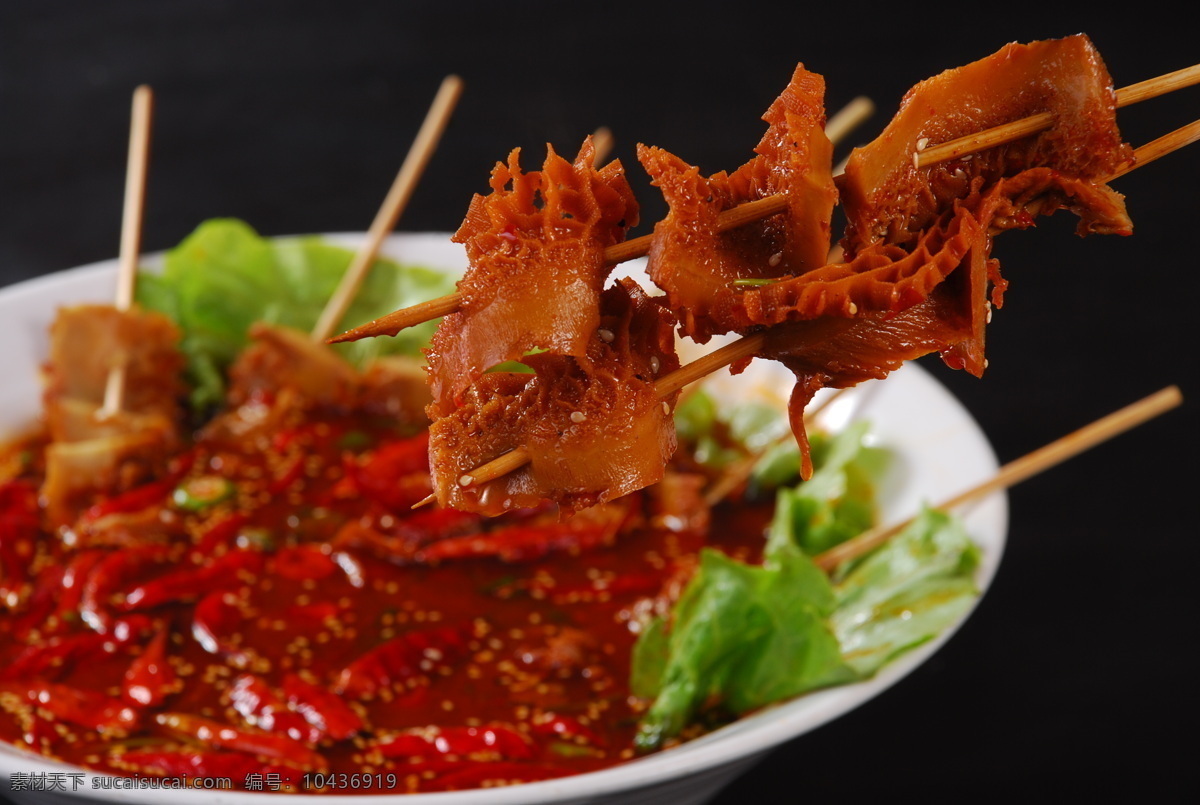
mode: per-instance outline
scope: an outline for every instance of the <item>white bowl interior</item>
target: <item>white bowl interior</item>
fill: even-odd
[[[404,803],[447,805],[505,805],[555,803],[664,801],[701,802],[772,747],[816,728],[877,696],[929,658],[955,632],[956,627],[897,660],[870,681],[814,693],[767,709],[679,747],[601,771],[507,788],[403,796]],[[852,417],[871,420],[874,440],[894,453],[897,460],[881,493],[882,518],[889,523],[912,515],[922,503],[937,504],[995,474],[997,458],[977,424],[956,399],[920,367],[911,363],[884,380],[865,384],[836,400],[823,415],[831,427]],[[38,414],[40,392],[38,370],[47,353],[47,327],[60,305],[111,300],[116,276],[116,260],[65,271],[0,290],[0,342],[7,346],[0,358],[0,439],[29,425]],[[996,573],[1004,547],[1008,514],[1005,494],[996,492],[959,515],[984,552],[977,583],[985,591]],[[77,802],[84,800],[161,804],[165,792],[152,788],[105,789],[90,771],[66,779],[66,793],[12,790],[8,795],[21,802]],[[393,235],[383,251],[395,259],[457,273],[466,265],[463,250],[443,233]],[[716,392],[736,398],[752,394],[785,401],[792,377],[777,364],[756,360],[747,372],[734,378],[724,371],[713,379]],[[306,796],[227,791],[171,790],[170,801],[189,805],[260,805],[266,796],[274,803],[311,800]],[[0,777],[11,781],[13,775],[83,771],[0,743]],[[366,805],[371,802],[398,801],[398,795],[321,796],[329,805]],[[353,249],[361,242],[362,234],[332,234],[330,240]],[[620,272],[642,280],[645,276],[639,264],[625,264]],[[144,263],[154,266],[160,258],[151,256]]]

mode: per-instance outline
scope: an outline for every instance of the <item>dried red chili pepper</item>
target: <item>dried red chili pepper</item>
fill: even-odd
[[[221,516],[216,521],[209,524],[196,537],[193,555],[201,559],[214,555],[220,548],[232,548],[235,540],[244,526],[249,522],[249,516],[241,511]]]
[[[267,491],[274,496],[283,493],[304,475],[306,456],[302,454],[293,458],[284,468],[267,486]]]
[[[311,579],[318,580],[329,576],[339,569],[338,563],[319,545],[307,544],[281,548],[272,555],[269,568],[271,574],[298,581]]]
[[[388,443],[365,455],[357,462],[350,465],[352,480],[364,496],[394,511],[406,512],[416,503],[428,495],[433,490],[429,475],[428,452],[428,432],[423,432],[417,436]]]
[[[325,734],[337,740],[349,739],[363,730],[364,724],[360,716],[339,696],[323,687],[311,683],[294,673],[289,673],[282,679],[282,690],[288,704],[294,710],[302,715],[311,724]]]
[[[139,719],[137,711],[125,703],[98,692],[46,681],[35,680],[27,682],[10,682],[0,683],[0,691],[17,694],[30,704],[47,712],[60,721],[94,730],[109,737],[125,736],[138,725]]]
[[[19,617],[13,622],[12,633],[18,640],[25,641],[34,633],[44,635],[47,631],[48,620],[58,607],[58,599],[60,595],[65,568],[61,566],[52,565],[42,569],[33,580],[32,591],[18,606]]]
[[[226,591],[215,591],[202,598],[194,607],[192,634],[199,644],[210,653],[226,657],[237,666],[243,667],[251,661],[251,654],[240,646],[233,638],[244,622],[236,597]]]
[[[534,758],[533,747],[523,735],[511,727],[500,725],[483,726],[438,726],[408,730],[388,736],[371,744],[371,748],[378,751],[384,758],[405,758],[425,760],[446,756],[471,757],[487,756],[491,758],[506,760],[525,760]]]
[[[287,736],[292,739],[310,744],[318,743],[323,736],[322,731],[309,722],[302,714],[292,711],[287,704],[264,679],[251,674],[242,674],[236,678],[229,692],[231,706],[251,725],[265,731]]]
[[[218,721],[178,712],[169,712],[156,715],[155,721],[167,732],[217,747],[272,758],[302,769],[322,769],[328,766],[323,756],[298,741],[284,735],[240,729]]]
[[[200,750],[176,751],[148,749],[123,751],[120,756],[121,767],[130,767],[144,774],[185,778],[227,778],[236,784],[243,784],[247,777],[254,774],[278,774],[283,781],[295,782],[296,771],[287,767],[269,765],[249,755],[237,752],[227,752]]]
[[[81,517],[86,521],[93,521],[110,514],[134,512],[167,500],[181,479],[187,474],[195,460],[195,452],[191,451],[182,455],[174,462],[167,476],[161,479],[136,487],[125,492],[103,500],[87,509]]]
[[[174,571],[141,584],[128,592],[119,606],[125,611],[150,608],[171,602],[193,599],[215,590],[235,590],[248,584],[244,576],[257,577],[266,563],[261,551],[250,549],[234,549],[211,560],[203,566]]]
[[[114,550],[97,562],[88,575],[81,591],[79,611],[84,621],[97,632],[107,632],[113,619],[113,600],[117,590],[144,572],[150,566],[168,561],[169,549],[164,545],[145,545]]]
[[[107,633],[88,631],[62,635],[55,635],[35,645],[26,647],[0,673],[0,679],[22,679],[30,677],[55,678],[78,663],[115,651],[121,647],[140,638],[152,625],[149,619],[144,616],[138,615],[114,621]]]
[[[122,695],[127,703],[144,707],[159,707],[178,687],[178,677],[170,663],[167,651],[168,630],[160,629],[151,640],[143,651],[130,664],[123,678]]]
[[[472,633],[469,626],[445,626],[407,632],[365,653],[342,670],[335,685],[336,692],[356,698],[373,695],[382,688],[412,677],[431,674],[439,668],[453,664],[465,656],[468,650],[467,642]]]

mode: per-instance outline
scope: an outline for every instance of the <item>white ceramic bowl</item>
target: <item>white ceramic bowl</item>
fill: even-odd
[[[322,796],[319,801],[331,805],[365,805],[384,802],[412,805],[532,805],[536,803],[701,803],[772,749],[855,708],[886,690],[930,657],[955,632],[953,628],[892,663],[870,681],[813,693],[760,712],[679,747],[597,772],[519,786],[434,794]],[[993,451],[974,420],[950,394],[917,365],[907,365],[884,381],[869,383],[839,398],[823,413],[830,428],[851,417],[870,419],[877,444],[893,450],[898,459],[880,493],[884,521],[910,517],[922,503],[936,504],[994,474],[997,464]],[[0,289],[0,342],[6,346],[0,360],[0,438],[35,420],[39,406],[38,366],[47,354],[47,327],[61,304],[110,301],[115,283],[116,261],[105,261]],[[59,779],[66,791],[35,790],[37,783],[4,793],[18,803],[128,802],[191,805],[264,805],[314,801],[308,796],[223,791],[104,788],[93,774],[0,744],[0,792],[17,781]],[[960,514],[984,553],[977,583],[985,591],[996,572],[1003,551],[1007,524],[1007,502],[1003,493],[995,493]],[[456,272],[466,264],[463,251],[443,234],[395,235],[385,244],[385,254],[400,260]],[[734,396],[757,394],[784,400],[792,378],[777,365],[757,360],[748,372],[733,379],[725,371],[713,380],[718,393]],[[330,240],[355,249],[361,235],[328,235]],[[622,273],[642,277],[638,264],[624,264]]]

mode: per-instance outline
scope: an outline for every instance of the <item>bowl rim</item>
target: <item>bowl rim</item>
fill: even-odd
[[[447,792],[319,795],[331,805],[370,805],[405,802],[414,805],[517,805],[575,801],[619,794],[666,783],[744,761],[809,732],[875,698],[927,661],[968,621],[992,583],[1004,551],[1008,521],[1008,495],[999,490],[975,505],[967,517],[969,531],[987,550],[976,576],[980,594],[956,623],[935,638],[892,661],[869,680],[813,692],[768,707],[684,744],[595,771],[514,786]],[[15,774],[61,773],[83,775],[79,793],[95,801],[160,802],[161,788],[110,789],[94,787],[93,777],[112,777],[0,742],[0,771],[10,782]],[[999,465],[994,451],[975,420],[954,396],[918,364],[908,363],[889,376],[894,387],[896,377],[961,429],[982,472],[994,472]],[[117,259],[107,259],[25,280],[0,289],[0,311],[13,304],[46,304],[44,297],[82,283],[100,283],[116,273]],[[391,234],[382,245],[381,256],[412,260],[412,254],[437,257],[429,267],[451,270],[448,232]],[[186,805],[256,805],[266,798],[281,805],[312,801],[313,794],[264,793],[235,790],[172,789],[172,798]],[[327,242],[353,249],[366,238],[365,232],[316,233]],[[141,266],[152,270],[161,265],[165,251],[144,255]],[[637,279],[644,261],[635,261],[623,267]],[[0,315],[0,334],[13,324]],[[274,240],[313,235],[272,236]]]

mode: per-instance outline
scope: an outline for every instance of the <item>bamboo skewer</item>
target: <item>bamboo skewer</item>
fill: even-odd
[[[833,115],[827,119],[825,127],[826,136],[834,144],[840,143],[855,129],[875,113],[875,106],[872,100],[865,96],[857,96]]]
[[[330,339],[330,343],[353,341],[368,337],[396,334],[403,329],[444,316],[457,310],[462,301],[462,296],[458,291],[395,311]],[[717,231],[723,233],[784,210],[786,206],[786,197],[771,196],[741,205],[721,213],[718,219]],[[873,113],[874,107],[871,101],[863,96],[853,100],[827,121],[827,135],[835,144]],[[653,235],[646,235],[619,243],[605,249],[604,256],[606,265],[615,265],[647,255]],[[608,131],[601,128],[598,133]]]
[[[955,159],[966,154],[1012,142],[1051,126],[1054,118],[1051,113],[1041,113],[975,134],[965,136],[942,144],[924,149],[917,154],[918,166],[925,166]],[[1116,90],[1116,106],[1119,108],[1153,98],[1200,82],[1200,63]]]
[[[130,136],[128,152],[116,292],[114,306],[118,311],[127,312],[133,305],[144,215],[144,204],[153,101],[153,93],[148,85],[139,85],[133,93]],[[126,365],[118,355],[117,361],[111,368],[107,378],[103,404],[98,415],[101,419],[112,417],[122,409],[124,400]]]
[[[326,341],[348,309],[378,254],[384,240],[393,229],[406,206],[426,165],[434,152],[462,90],[462,80],[451,74],[444,79],[407,155],[368,231],[365,243],[355,255],[336,289],[328,301],[311,333],[311,338],[318,342]]]
[[[725,470],[704,493],[704,502],[710,506],[715,506],[749,480],[757,464],[771,449],[794,440],[793,434],[789,431],[781,435],[759,450],[740,459]],[[806,426],[813,422],[839,397],[849,390],[849,387],[837,389],[819,404],[805,410],[803,416]]]
[[[614,142],[611,130],[607,127],[598,127],[592,135],[594,154],[594,163],[601,164],[612,150]]]
[[[1014,485],[1141,424],[1181,404],[1183,396],[1177,386],[1169,386],[1052,442],[1005,465],[991,478],[935,506],[942,510],[949,510]],[[898,523],[870,530],[814,557],[814,562],[827,572],[845,561],[865,554],[892,538],[910,524],[914,517]]]
[[[1200,140],[1200,120],[1196,120],[1134,150],[1135,158],[1131,164],[1126,166],[1111,178],[1114,179],[1125,175],[1135,169],[1150,163],[1174,151]]]
[[[761,349],[765,341],[765,334],[757,333],[733,341],[672,372],[664,375],[653,386],[658,397],[666,397],[717,370],[741,359],[751,357]],[[524,447],[517,447],[461,476],[459,480],[460,486],[467,487],[488,482],[518,469],[530,461],[531,456]],[[417,505],[424,505],[424,500]]]
[[[665,397],[723,367],[757,354],[765,344],[766,335],[763,330],[740,338],[660,378],[654,385],[659,397]],[[531,459],[524,447],[518,447],[461,476],[459,483],[464,487],[487,482],[520,468]],[[1184,146],[1200,137],[1200,120],[1136,149],[1134,162],[1124,173],[1169,153],[1168,146],[1173,150]],[[1152,155],[1148,160],[1142,155]]]
[[[919,168],[958,158],[964,155],[1014,141],[1049,127],[1054,121],[1050,113],[1042,113],[914,152],[914,162]],[[366,337],[389,335],[457,309],[462,300],[458,293],[452,293],[437,300],[402,309],[350,330],[334,338],[333,342],[357,340]],[[1116,90],[1117,107],[1123,107],[1200,83],[1200,63]],[[772,195],[728,209],[718,217],[718,232],[722,233],[760,219],[782,212],[786,209],[786,196]],[[613,265],[647,255],[653,238],[652,234],[621,242],[605,250],[605,263]]]
[[[379,318],[365,326],[381,325],[393,335],[399,331],[423,322],[440,318],[453,312],[458,308],[462,300],[461,293],[453,292],[444,296],[413,305]],[[596,162],[602,161],[612,147],[612,133],[607,127],[600,127],[593,134]],[[364,333],[352,336],[363,328],[355,328],[335,337],[328,339],[330,344],[356,340],[370,335],[383,333]],[[388,322],[393,318],[403,319],[393,327]]]

